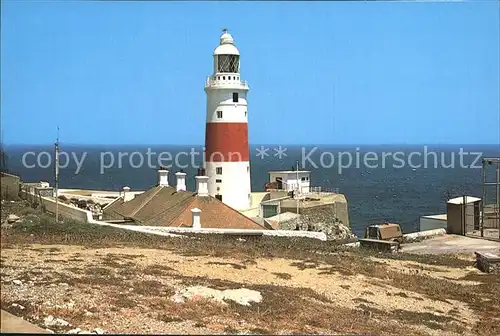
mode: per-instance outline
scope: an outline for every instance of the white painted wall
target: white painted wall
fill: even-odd
[[[420,224],[419,230],[421,231],[425,231],[439,229],[447,229],[447,221],[446,219],[436,218],[432,218],[435,216],[424,216],[420,218],[419,226]]]
[[[270,178],[270,182],[275,182],[277,177],[281,177],[283,180],[283,189],[289,191],[296,190],[297,184],[299,185],[303,193],[308,193],[310,189],[310,172],[300,172],[299,170],[298,177],[297,181],[297,172],[269,172]],[[302,178],[305,178],[305,181],[302,181]]]
[[[208,183],[208,189],[209,195],[214,196],[218,193],[218,194],[222,195],[222,201],[226,204],[238,210],[248,209],[248,208],[252,207],[251,201],[252,202],[250,178],[250,162],[206,162],[206,174],[209,178]],[[216,174],[216,167],[222,167],[222,174],[220,175]],[[220,183],[216,181],[220,179]]]
[[[221,85],[218,87],[214,87],[206,90],[207,96],[207,102],[206,119],[207,123],[217,123],[222,122],[226,123],[230,122],[239,123],[248,123],[248,114],[244,114],[247,112],[247,101],[246,99],[248,88],[242,85],[230,85],[234,88],[229,88],[226,86]],[[233,102],[233,92],[237,92],[239,96],[238,102]],[[217,111],[222,111],[222,118],[218,118]]]
[[[178,172],[175,174],[176,178],[176,191],[185,191],[187,190],[186,185],[186,176],[187,174],[182,172]]]

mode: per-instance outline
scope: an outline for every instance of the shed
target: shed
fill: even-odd
[[[447,205],[447,233],[454,234],[464,235],[468,232],[471,232],[475,230],[479,230],[480,220],[480,210],[481,198],[470,196],[461,196],[448,200]]]

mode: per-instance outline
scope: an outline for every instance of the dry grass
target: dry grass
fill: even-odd
[[[399,254],[395,255],[379,254],[363,250],[345,251],[339,246],[307,239],[292,239],[271,237],[249,238],[243,243],[234,237],[204,236],[194,239],[181,239],[150,235],[107,227],[81,224],[69,221],[58,225],[40,214],[38,222],[24,223],[9,230],[2,230],[1,250],[27,251],[35,261],[39,258],[55,268],[49,270],[30,264],[16,277],[24,282],[36,278],[36,286],[44,287],[65,282],[82,297],[82,304],[72,311],[53,308],[41,308],[40,302],[5,299],[2,293],[2,308],[25,317],[50,314],[69,320],[74,325],[88,325],[95,317],[85,315],[85,311],[97,303],[96,314],[111,314],[104,318],[116,323],[117,315],[126,320],[139,316],[150,318],[149,323],[161,323],[158,330],[168,331],[176,325],[189,322],[193,332],[233,332],[245,330],[255,333],[287,332],[292,333],[362,333],[382,335],[404,334],[424,335],[430,332],[458,334],[491,335],[500,334],[500,276],[469,274],[457,280],[446,278],[446,268],[459,269],[471,265],[471,261],[449,256]],[[175,303],[169,299],[177,289],[194,285],[200,285],[223,290],[243,287],[260,291],[265,300],[247,307],[231,303],[224,305],[204,300]],[[323,279],[344,277],[345,283],[338,285],[338,290],[349,292],[358,290],[362,295],[353,299],[354,304],[347,306],[339,305],[336,300],[306,286],[299,286],[297,277],[312,272]],[[440,313],[429,304],[429,312],[415,311],[403,305],[397,309],[383,309],[384,304],[397,300],[404,302],[423,302],[429,299],[433,302],[463,303],[471,309],[479,321],[474,325],[467,326],[463,323],[463,311],[458,308]],[[269,283],[238,282],[230,277],[216,277],[227,272],[245,272],[262,267],[262,260],[284,259],[296,271],[290,272],[280,268],[260,270],[273,276]],[[175,254],[180,261],[171,261],[167,264],[149,262],[146,250],[156,249],[158,254]],[[406,273],[390,267],[383,260],[397,260],[417,262]],[[208,275],[195,276],[184,272],[184,268],[197,258]],[[396,289],[391,293],[387,292],[387,302],[375,302],[381,285]],[[365,276],[366,289],[355,288],[352,279]],[[16,258],[2,258],[2,271],[16,260],[28,257],[16,256]],[[147,332],[123,325],[113,332]],[[9,306],[14,302],[25,305],[24,311]],[[124,253],[108,252],[109,248],[123,248]],[[69,252],[59,246],[80,247]],[[35,250],[31,244],[49,245]],[[434,276],[429,276],[421,271],[432,272]],[[309,282],[313,283],[318,279],[310,278]],[[480,284],[475,285],[466,281],[474,281]],[[104,302],[109,309],[98,304]]]

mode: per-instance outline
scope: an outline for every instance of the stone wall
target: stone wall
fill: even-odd
[[[498,255],[494,255],[489,253],[477,253],[476,251],[476,261],[478,269],[484,272],[492,274],[496,274],[500,275],[500,258]]]
[[[19,198],[20,184],[20,178],[17,176],[1,172],[0,188],[1,192],[0,196],[2,200],[14,200]]]

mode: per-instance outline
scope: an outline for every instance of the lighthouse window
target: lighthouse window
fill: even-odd
[[[239,99],[238,94],[236,91],[234,94],[233,92],[233,102],[238,102]]]
[[[216,170],[216,174],[221,175],[222,173],[222,167],[217,167]]]
[[[238,73],[239,71],[239,56],[237,55],[218,55],[218,72],[223,73]]]
[[[223,76],[223,80],[225,80],[225,76]]]
[[[247,115],[247,111],[245,111],[245,118]]]
[[[223,114],[222,115],[222,111],[217,111],[217,118],[222,118]]]
[[[220,183],[223,181],[220,179],[216,179],[216,183]]]

